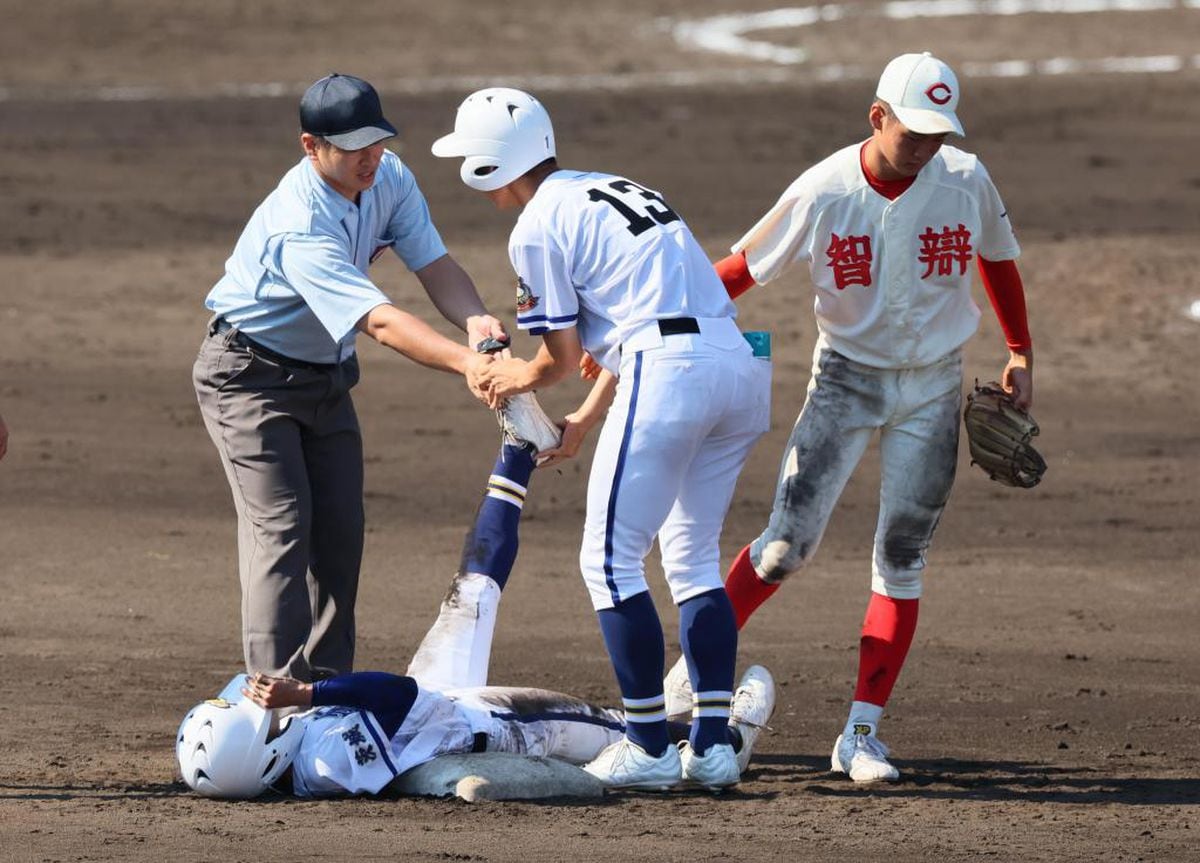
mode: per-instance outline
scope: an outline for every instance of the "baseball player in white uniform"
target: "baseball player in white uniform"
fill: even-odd
[[[717,267],[732,296],[782,276],[793,264],[805,263],[816,295],[815,309],[819,332],[807,397],[785,450],[773,509],[767,529],[738,556],[725,582],[740,626],[786,577],[812,560],[837,500],[874,434],[879,433],[881,461],[880,505],[872,563],[872,592],[862,631],[858,680],[847,722],[833,749],[831,767],[860,783],[899,777],[875,732],[915,631],[927,550],[951,489],[956,467],[962,375],[961,347],[977,328],[979,312],[971,297],[971,262],[975,260],[1007,338],[1010,353],[1001,381],[1023,409],[1032,400],[1032,355],[1022,286],[1014,261],[1020,251],[1005,208],[987,171],[976,156],[943,143],[948,134],[964,135],[956,113],[960,87],[949,66],[926,53],[898,56],[885,67],[869,112],[872,137],[842,149],[803,173]],[[681,664],[667,678],[669,709],[687,697],[689,684]]]
[[[559,169],[551,120],[542,105],[528,93],[491,87],[468,96],[458,110],[454,131],[433,144],[434,155],[463,158],[460,177],[502,209],[523,208],[508,245],[518,279],[517,326],[544,338],[534,360],[501,359],[480,380],[494,407],[508,396],[551,385],[572,373],[586,350],[604,368],[585,402],[566,418],[562,444],[547,453],[550,464],[575,455],[586,432],[606,415],[591,470],[580,564],[621,689],[627,725],[626,736],[586,767],[610,786],[658,789],[686,780],[715,789],[737,783],[740,771],[726,735],[736,652],[736,626],[720,578],[718,537],[737,477],[751,446],[769,425],[769,362],[756,358],[734,322],[735,308],[686,224],[658,193],[621,176]],[[669,743],[662,680],[664,657],[662,627],[644,579],[643,561],[657,535],[672,596],[680,611],[680,637],[696,694],[690,738],[680,753]]]
[[[499,752],[556,758],[583,764],[623,737],[625,722],[620,710],[594,706],[564,694],[539,689],[486,686],[492,638],[499,599],[516,556],[519,520],[534,462],[534,449],[518,441],[504,444],[465,544],[462,561],[435,623],[416,652],[405,676],[376,672],[345,673],[312,683],[257,674],[235,676],[218,696],[193,707],[181,724],[176,747],[181,772],[188,786],[209,797],[252,798],[270,787],[306,798],[379,793],[403,772],[446,753]],[[774,684],[767,669],[754,665],[747,670],[735,694],[729,730],[742,769],[774,706]],[[280,720],[276,709],[302,710]],[[673,728],[676,738],[687,737],[687,726]]]

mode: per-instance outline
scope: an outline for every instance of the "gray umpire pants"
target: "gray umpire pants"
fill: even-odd
[[[243,644],[246,669],[308,681],[352,670],[355,641],[355,604],[364,536],[362,447],[360,430],[349,392],[359,379],[357,359],[328,367],[302,363],[249,347],[235,329],[220,334],[211,326],[192,371],[204,423],[218,451],[231,488],[237,514]]]

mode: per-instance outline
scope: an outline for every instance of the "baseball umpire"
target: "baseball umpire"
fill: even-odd
[[[875,732],[915,632],[927,551],[955,478],[962,379],[962,346],[977,328],[980,313],[972,300],[970,263],[974,259],[1008,342],[1009,356],[1000,381],[1021,409],[1032,402],[1032,353],[1022,284],[1014,262],[1020,251],[1004,205],[979,158],[943,143],[949,134],[964,135],[958,116],[959,84],[950,66],[924,52],[895,57],[885,68],[869,111],[870,139],[845,147],[803,173],[717,267],[732,296],[777,278],[799,261],[808,265],[819,332],[807,396],[785,450],[771,517],[765,531],[738,555],[725,583],[740,626],[786,577],[813,559],[835,504],[874,434],[878,431],[881,460],[880,506],[873,551],[871,593],[862,630],[857,684],[847,721],[833,749],[831,767],[859,783],[899,778]],[[668,675],[668,709],[681,709],[690,694],[682,662]]]
[[[383,115],[378,95],[369,82],[336,73],[314,83],[300,99],[301,158],[253,213],[205,304],[214,313],[194,367],[194,382],[203,419],[224,466],[237,510],[244,655],[247,670],[308,680],[352,670],[355,641],[354,611],[363,541],[363,460],[361,435],[350,392],[360,376],[354,341],[358,331],[422,365],[466,375],[469,384],[492,358],[445,338],[418,318],[394,306],[368,276],[369,264],[390,247],[416,276],[444,318],[466,331],[472,344],[488,337],[505,338],[500,322],[488,314],[470,278],[446,251],[412,173],[383,143],[398,133]]]

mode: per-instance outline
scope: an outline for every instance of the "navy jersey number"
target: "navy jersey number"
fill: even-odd
[[[656,225],[664,225],[680,220],[678,214],[670,208],[659,194],[628,180],[618,180],[608,184],[608,187],[618,193],[619,197],[597,188],[588,189],[588,198],[594,202],[604,201],[618,211],[628,222],[628,229],[632,235],[638,236]]]

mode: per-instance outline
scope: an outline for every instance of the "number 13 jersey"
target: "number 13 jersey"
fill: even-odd
[[[710,261],[678,214],[655,192],[623,178],[609,174],[560,170],[547,177],[524,209],[510,237],[509,254],[517,277],[517,326],[534,334],[577,326],[582,345],[605,369],[617,373],[621,341],[648,320],[682,317],[709,318],[736,317],[736,311]]]

